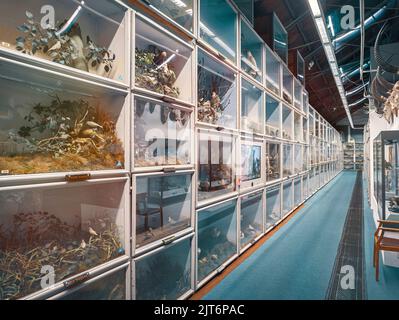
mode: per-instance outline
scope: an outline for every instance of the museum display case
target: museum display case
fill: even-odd
[[[171,99],[177,99],[190,104],[194,104],[193,98],[194,94],[193,71],[193,57],[192,59],[193,48],[188,44],[171,33],[159,26],[149,19],[137,13],[135,16],[135,35],[134,44],[135,48],[134,65],[134,78],[135,87],[140,89],[148,94],[154,94],[160,96],[167,96]]]
[[[266,97],[266,115],[265,134],[272,137],[277,137],[277,138],[281,137],[281,103],[267,94]]]
[[[266,87],[273,92],[278,96],[282,95],[281,94],[281,63],[272,50],[266,46]]]
[[[0,12],[3,12],[0,24],[0,51],[14,56],[17,60],[24,60],[36,65],[45,64],[47,68],[55,70],[60,69],[65,72],[83,75],[86,73],[128,84],[128,78],[126,70],[127,60],[126,54],[127,48],[125,40],[129,16],[125,7],[114,1],[101,1],[87,0],[83,1],[71,0],[27,0],[22,3],[18,1],[11,2],[3,0],[0,4]]]
[[[198,52],[198,112],[198,121],[221,127],[237,128],[237,74],[230,68],[220,62],[203,51],[199,49]]]
[[[274,226],[281,218],[281,185],[279,184],[274,186],[267,189],[266,190],[266,214],[265,229],[267,230]]]
[[[303,89],[302,85],[299,81],[295,79],[294,82],[294,107],[301,111],[303,111],[303,101],[302,103],[303,95]]]
[[[302,124],[303,126],[302,117],[299,113],[295,112],[294,113],[294,140],[297,142],[303,142],[303,131]]]
[[[43,275],[42,268],[50,267],[54,272],[54,283],[62,281],[117,258],[129,254],[128,239],[129,215],[127,211],[129,200],[126,195],[128,191],[127,177],[102,179],[71,183],[63,182],[7,187],[0,188],[0,205],[2,209],[0,216],[0,257],[0,279],[3,279],[0,292],[0,300],[9,299],[18,299],[45,289],[40,280]]]
[[[136,300],[173,300],[178,299],[192,290],[192,255],[193,235],[189,235],[184,237],[134,259],[133,276],[133,295]]]
[[[134,203],[135,201],[135,227],[136,231],[135,244],[136,249],[140,248],[155,241],[160,240],[187,228],[191,226],[192,196],[192,178],[193,172],[187,172],[142,174],[133,176],[133,189],[135,192]]]
[[[241,213],[240,222],[240,245],[241,249],[245,248],[249,244],[259,237],[263,231],[263,190],[257,192],[245,195],[240,198]]]
[[[134,137],[133,135],[134,146],[132,159],[134,159],[134,167],[179,166],[189,165],[193,163],[192,158],[192,110],[186,108],[141,96],[135,96],[134,101],[134,112],[133,117]]]
[[[35,70],[23,63],[18,63],[8,60],[2,60],[0,71],[0,100],[2,104],[0,108],[0,176],[0,180],[5,179],[9,176],[44,173],[80,171],[119,170],[125,169],[126,110],[128,106],[128,100],[125,94],[85,82],[71,81],[67,78],[59,77],[45,71]]]
[[[237,199],[225,201],[213,206],[202,209],[197,212],[197,283],[200,283],[212,273],[220,268],[224,263],[237,254]]]
[[[199,37],[219,53],[228,59],[235,63],[236,62],[237,32],[237,14],[230,4],[224,0],[201,0],[199,3],[199,14],[200,18],[199,23]]]
[[[283,66],[282,69],[283,75],[282,73],[283,81],[283,99],[290,105],[294,104],[293,103],[293,83],[294,79],[288,68],[289,67]]]
[[[302,201],[302,183],[301,178],[298,178],[294,180],[294,207],[297,207]]]
[[[303,146],[299,144],[295,144],[294,147],[294,174],[298,174],[302,172],[303,170]]]
[[[240,158],[241,164],[240,185],[241,189],[254,186],[263,182],[264,172],[264,166],[262,158],[264,152],[263,141],[259,140],[241,139],[241,154]]]
[[[233,192],[236,190],[235,167],[236,160],[235,153],[236,152],[235,143],[236,138],[233,134],[221,133],[212,130],[198,129],[198,176],[197,191],[198,201],[206,200],[210,198]]]
[[[282,137],[283,139],[292,140],[293,138],[294,130],[293,111],[289,107],[284,104],[283,103],[282,112]]]
[[[241,130],[253,133],[262,134],[264,133],[264,95],[262,90],[248,81],[241,77]]]
[[[373,161],[374,171],[374,196],[378,206],[378,212],[380,219],[384,220],[388,219],[392,215],[397,215],[399,211],[399,131],[395,130],[396,131],[381,131],[379,135],[373,140],[373,149],[374,157]]]
[[[294,194],[293,189],[293,184],[292,180],[288,180],[290,181],[283,183],[282,192],[283,196],[282,213],[282,217],[285,217],[286,213],[287,214],[294,208],[293,199]]]
[[[283,165],[283,178],[291,176],[293,173],[293,145],[291,144],[283,144],[283,150],[282,154],[283,158],[282,157]]]
[[[281,175],[281,144],[277,142],[266,142],[266,181],[269,182],[279,179],[280,179]]]
[[[263,51],[265,46],[263,41],[253,29],[243,20],[241,20],[241,68],[243,71],[254,79],[262,83],[263,81]]]

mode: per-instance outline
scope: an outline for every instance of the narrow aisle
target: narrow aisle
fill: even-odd
[[[203,298],[206,299],[324,299],[331,275],[352,193],[356,178],[356,172],[344,172],[339,175],[305,204],[304,208],[300,211],[296,215],[253,254],[224,279]]]

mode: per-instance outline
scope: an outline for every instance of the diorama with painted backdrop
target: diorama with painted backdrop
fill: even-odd
[[[244,140],[241,144],[241,173],[240,182],[242,187],[247,186],[253,186],[256,181],[262,179],[262,168],[263,170],[262,161],[262,144],[257,143],[253,143]]]

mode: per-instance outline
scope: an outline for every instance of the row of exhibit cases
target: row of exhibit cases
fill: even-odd
[[[187,196],[166,190],[161,196],[159,186],[170,184],[167,176],[165,181],[150,181],[160,177],[142,178],[137,196],[143,199],[138,201],[135,215],[136,247],[146,248],[129,255],[128,216],[124,210],[126,181],[117,179],[77,184],[73,186],[56,184],[31,188],[19,187],[1,191],[0,198],[9,200],[2,205],[6,212],[2,217],[2,236],[6,241],[1,243],[2,299],[174,299],[186,297],[205,283],[285,218],[338,173],[339,167],[330,166],[325,170],[314,171],[287,181],[248,192],[196,210],[195,216],[186,213]],[[143,233],[149,233],[159,237],[159,244],[151,247],[145,244]],[[150,216],[145,220],[144,210],[151,210]],[[183,177],[179,177],[177,183],[181,186]],[[161,208],[164,212],[153,213]],[[69,193],[68,201],[64,196]],[[12,200],[7,192],[14,196]]]

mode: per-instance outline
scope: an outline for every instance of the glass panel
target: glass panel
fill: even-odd
[[[395,141],[383,139],[384,145],[385,173],[385,178],[384,176],[385,184],[385,197],[386,215],[393,213],[399,213],[399,180],[398,151],[398,147],[399,143]]]
[[[77,290],[67,294],[60,297],[59,300],[126,300],[126,269],[122,269],[100,278],[81,288]]]
[[[0,10],[3,14],[0,23],[0,46],[42,59],[48,60],[83,71],[124,82],[128,80],[125,71],[126,62],[125,57],[125,9],[114,1],[107,1],[85,0],[83,5],[83,1],[65,0],[25,0],[22,6],[20,1],[0,1]]]
[[[287,67],[283,67],[283,99],[291,105],[293,101],[293,77],[291,73],[289,71]]]
[[[38,185],[30,189],[12,189],[5,191],[0,191],[0,205],[2,209],[0,216],[0,277],[1,281],[0,300],[20,298],[45,288],[41,283],[43,275],[41,271],[43,267],[50,267],[54,269],[55,282],[61,281],[69,277],[85,271],[125,254],[125,237],[124,233],[126,181],[120,182],[104,182],[93,185],[81,184],[62,186],[53,185],[43,186]]]
[[[294,145],[294,172],[295,174],[299,174],[302,170],[302,145]]]
[[[258,81],[262,81],[263,77],[262,71],[263,66],[262,64],[263,46],[263,42],[258,36],[245,22],[241,21],[241,68],[252,77]]]
[[[134,151],[135,167],[141,167],[171,165],[186,165],[191,163],[191,129],[190,122],[191,112],[185,111],[172,105],[142,98],[136,96],[135,100],[134,129]]]
[[[277,58],[274,55],[273,51],[266,47],[266,87],[272,91],[277,95],[280,96],[281,90],[281,64]]]
[[[294,181],[294,207],[298,206],[302,201],[302,188],[301,179],[298,179]]]
[[[303,123],[302,127],[303,133],[303,139],[304,137],[303,141],[306,143],[308,143],[309,139],[308,138],[308,122],[307,118],[303,117],[302,120],[303,118]]]
[[[312,136],[314,136],[315,132],[314,131],[314,118],[313,116],[309,116],[309,134]]]
[[[297,109],[302,110],[302,86],[298,81],[294,81],[294,105]]]
[[[37,72],[31,74],[25,69],[12,64],[2,64],[0,71],[0,168],[3,175],[31,174],[38,173],[119,169],[124,169],[125,153],[122,139],[125,131],[124,106],[126,101],[124,96],[114,94],[98,88],[89,86],[82,87],[82,83],[71,83],[65,79],[54,78],[45,73]]]
[[[279,20],[276,15],[273,15],[273,28],[274,32],[273,36],[274,40],[274,48],[276,52],[281,58],[284,62],[288,63],[288,34]]]
[[[160,239],[189,227],[191,223],[191,187],[192,173],[187,174],[178,174],[159,176],[137,177],[135,189],[136,191],[136,247],[140,247],[147,244]]]
[[[192,96],[193,96],[192,87],[192,49],[159,30],[140,17],[136,16],[135,31],[135,84],[136,86],[156,93],[173,97],[189,103],[193,103]]]
[[[308,94],[305,92],[303,92],[303,110],[306,116],[307,114],[308,116],[309,110],[309,104],[308,106],[309,101]]]
[[[303,171],[307,171],[308,169],[308,160],[309,162],[308,153],[309,147],[307,146],[302,146],[303,155],[302,170]]]
[[[307,199],[309,195],[309,177],[307,174],[305,177],[304,175],[303,182],[303,199]]]
[[[235,162],[234,135],[219,135],[206,130],[199,130],[199,152],[198,193],[198,199],[203,200],[235,191],[235,179],[233,169]]]
[[[233,1],[238,7],[248,20],[253,24],[254,16],[254,11],[253,13],[254,7],[254,0],[233,0]]]
[[[226,261],[237,253],[237,231],[236,200],[233,200],[205,209],[198,211],[198,252],[197,256],[198,272],[198,283],[206,277],[212,272],[221,266]]]
[[[272,181],[280,178],[280,144],[267,142],[266,145],[266,171],[267,169],[266,180],[268,181]]]
[[[136,289],[136,300],[173,300],[178,298],[187,292],[191,289],[191,253],[192,237],[169,245],[157,250],[153,253],[140,258],[135,261]]]
[[[305,86],[305,62],[301,55],[300,54],[298,50],[297,55],[297,76],[303,86]]]
[[[242,101],[241,106],[241,129],[248,131],[262,134],[264,130],[263,96],[263,92],[255,86],[246,80],[242,79],[242,92],[241,97]]]
[[[293,174],[293,145],[288,145],[284,144],[283,147],[283,178],[289,176]]]
[[[275,225],[281,218],[281,196],[280,185],[277,186],[272,188],[271,188],[266,191],[266,229],[267,229]]]
[[[173,0],[169,1],[157,0],[146,0],[146,2],[157,9],[163,13],[178,24],[189,31],[193,32],[193,0]]]
[[[289,140],[292,140],[293,138],[293,113],[291,109],[284,105],[283,104],[282,121],[283,121],[282,124],[283,125],[282,132],[282,138]]]
[[[294,113],[294,131],[295,141],[303,142],[303,135],[302,120],[302,116],[299,114],[295,112]]]
[[[241,248],[245,247],[248,244],[262,233],[263,229],[263,191],[261,191],[256,193],[242,197],[241,200],[241,231],[240,235],[241,243]]]
[[[285,215],[293,209],[293,190],[292,183],[291,181],[289,182],[284,184],[283,187],[283,213],[282,211],[283,216]]]
[[[262,148],[260,145],[246,144],[241,144],[241,182],[244,182],[261,178],[261,172],[262,168],[261,164]]]
[[[203,51],[199,50],[198,57],[198,121],[220,126],[235,128],[237,127],[237,116],[236,112],[237,104],[237,93],[236,74],[228,68],[224,66],[219,62],[207,55]]]
[[[229,4],[223,0],[200,0],[200,37],[218,51],[234,62],[236,58],[236,37],[237,39],[236,21],[237,15]]]
[[[280,131],[281,123],[281,115],[280,102],[272,98],[268,95],[266,95],[266,135],[268,135],[274,137],[280,137],[281,135],[281,129]]]

